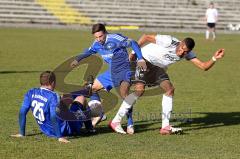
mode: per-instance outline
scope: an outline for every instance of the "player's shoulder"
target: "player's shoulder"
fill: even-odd
[[[100,46],[100,43],[96,40],[94,40],[90,48],[96,48]]]
[[[30,95],[28,94],[34,94],[34,93],[39,91],[41,89],[39,88],[32,88],[28,90],[26,94]]]
[[[42,87],[38,88],[38,90],[39,91],[45,94],[50,98],[52,97],[55,98],[59,96],[58,93],[52,90],[45,88]]]
[[[60,96],[57,92],[47,89],[45,89],[47,96],[48,99],[53,101],[54,102],[58,103],[60,100]]]
[[[197,58],[196,54],[192,51],[189,52],[189,53],[184,56],[186,60],[193,60],[191,59]]]
[[[157,34],[156,37],[156,44],[161,45],[164,47],[172,47],[176,45],[179,41],[178,39],[170,35],[165,35]]]
[[[120,40],[121,41],[126,39],[127,37],[119,33],[109,33],[108,35],[107,33],[107,38],[118,40]]]

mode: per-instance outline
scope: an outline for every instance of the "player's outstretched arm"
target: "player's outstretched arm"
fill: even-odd
[[[224,49],[221,49],[217,50],[210,60],[205,62],[203,62],[199,59],[198,58],[194,58],[190,61],[193,62],[194,65],[201,69],[205,71],[209,70],[215,63],[218,59],[220,59],[224,57]]]
[[[146,44],[149,43],[156,43],[156,37],[155,39],[156,35],[152,34],[143,34],[138,41],[138,45],[141,47]]]
[[[79,62],[77,60],[73,60],[70,65],[73,69],[74,68],[78,65]]]
[[[18,134],[10,135],[11,137],[20,138],[25,136],[26,119],[26,116],[30,108],[30,105],[29,92],[25,94],[23,102],[19,112],[19,132]]]
[[[88,49],[87,49],[81,54],[77,56],[76,56],[75,60],[72,61],[70,65],[72,68],[76,68],[74,67],[78,66],[79,62],[83,59],[89,57],[91,55],[97,53],[90,48]]]

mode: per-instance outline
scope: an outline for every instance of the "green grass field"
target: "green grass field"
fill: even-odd
[[[161,123],[159,114],[161,110],[161,94],[150,97],[142,97],[135,106],[136,134],[131,136],[113,133],[107,126],[108,121],[102,122],[97,129],[99,133],[93,136],[80,136],[76,138],[70,138],[71,143],[67,144],[61,144],[56,139],[48,138],[40,133],[31,113],[28,114],[26,132],[28,136],[22,139],[11,138],[10,135],[18,132],[18,112],[25,92],[32,87],[38,86],[38,78],[41,71],[53,69],[70,57],[80,53],[83,48],[87,48],[92,41],[92,37],[88,31],[66,30],[22,29],[0,28],[0,86],[1,90],[0,99],[0,104],[1,108],[0,115],[0,158],[55,158],[59,159],[74,158],[147,158],[210,158],[208,159],[219,158],[240,158],[240,140],[239,136],[240,132],[240,87],[239,83],[240,75],[240,69],[239,65],[240,59],[238,48],[240,44],[240,35],[231,35],[219,34],[215,42],[207,42],[204,38],[204,33],[200,34],[196,34],[170,33],[180,39],[186,36],[190,36],[194,38],[197,44],[195,50],[199,58],[203,60],[208,60],[218,48],[225,48],[225,55],[224,59],[217,61],[216,65],[210,70],[206,72],[200,70],[195,67],[189,62],[183,61],[172,66],[168,70],[171,80],[175,86],[176,90],[175,94],[173,124],[183,127],[185,133],[182,135],[160,136],[159,131]],[[83,81],[83,74],[86,67],[81,67],[71,72],[65,80],[67,83],[78,84]],[[123,33],[134,39],[138,39],[143,32],[132,31]],[[109,121],[115,114],[119,105],[106,113]]]

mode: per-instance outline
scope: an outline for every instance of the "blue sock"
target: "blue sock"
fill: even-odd
[[[133,113],[132,115],[133,109],[133,107],[129,109],[127,114],[128,124],[126,125],[130,126],[128,125],[133,125],[134,124],[133,119],[133,115],[132,117]]]

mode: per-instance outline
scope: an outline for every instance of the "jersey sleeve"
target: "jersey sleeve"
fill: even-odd
[[[95,41],[90,48],[89,46],[89,48],[84,50],[82,54],[77,55],[75,59],[79,62],[80,61],[85,58],[89,57],[90,55],[98,53],[97,52],[97,51],[95,47],[95,43],[96,45]]]
[[[196,54],[195,53],[191,51],[190,53],[189,51],[189,53],[185,55],[185,59],[188,60],[190,60],[196,58]]]
[[[60,98],[59,95],[56,94],[56,96],[53,96],[50,101],[49,103],[50,105],[50,118],[52,123],[53,129],[58,139],[59,138],[61,137],[61,129],[59,124],[57,120],[56,111],[56,109],[60,102]]]
[[[138,44],[135,40],[127,38],[122,42],[121,46],[122,45],[124,47],[131,47],[133,51],[136,55],[138,59],[138,60],[143,59],[142,53],[140,48]]]
[[[19,122],[20,130],[20,134],[24,136],[25,135],[26,119],[27,112],[28,112],[31,106],[30,91],[25,94],[23,102],[19,112]]]

